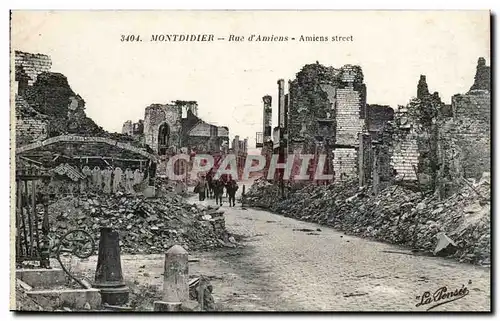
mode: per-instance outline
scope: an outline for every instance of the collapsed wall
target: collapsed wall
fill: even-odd
[[[90,135],[102,135],[106,132],[85,115],[85,101],[72,90],[66,77],[59,73],[51,72],[51,61],[49,56],[15,51],[16,96],[15,100],[16,110],[16,130],[17,144],[23,144],[59,135],[75,133]]]

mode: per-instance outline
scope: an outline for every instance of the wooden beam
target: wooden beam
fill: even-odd
[[[145,160],[146,159],[135,159],[123,158],[119,158],[103,156],[90,156],[84,155],[82,156],[74,156],[73,159],[85,158],[88,159],[94,159],[111,160],[126,161],[130,161],[141,162]]]
[[[20,157],[20,158],[29,162],[35,163],[35,164],[39,165],[43,165],[42,163],[31,159],[27,157],[21,156]]]

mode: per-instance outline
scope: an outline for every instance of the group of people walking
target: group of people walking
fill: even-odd
[[[235,206],[235,196],[237,191],[239,187],[234,179],[223,174],[220,178],[216,179],[213,176],[210,172],[204,177],[202,176],[198,182],[194,190],[195,193],[198,193],[200,201],[204,201],[207,197],[210,198],[215,198],[217,205],[223,205],[223,202],[224,188],[228,197],[229,202],[229,206]]]

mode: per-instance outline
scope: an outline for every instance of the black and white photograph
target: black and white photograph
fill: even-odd
[[[10,10],[10,164],[11,310],[19,312],[153,312],[184,313],[267,312],[492,312],[492,197],[492,101],[491,12],[487,10],[343,10]]]

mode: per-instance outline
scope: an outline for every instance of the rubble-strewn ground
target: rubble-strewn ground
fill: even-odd
[[[190,273],[193,277],[201,274],[207,276],[214,288],[213,294],[219,310],[228,311],[425,311],[428,306],[415,307],[419,301],[416,297],[428,290],[432,293],[444,285],[451,291],[466,285],[470,293],[466,297],[435,308],[436,311],[488,311],[490,307],[490,269],[456,262],[448,259],[415,255],[396,246],[345,235],[334,229],[255,209],[243,209],[239,206],[232,208],[224,206],[228,231],[242,237],[241,246],[207,252],[190,252],[190,256],[201,259],[189,265]],[[136,284],[132,300],[147,310],[152,308],[152,303],[161,291],[164,255],[155,254],[151,255],[122,255],[123,274],[127,282]],[[73,267],[75,271],[85,271],[92,279],[96,265],[96,256]],[[139,293],[149,293],[146,297]],[[210,204],[213,200],[203,202]]]
[[[56,237],[61,237],[67,232],[74,229],[81,229],[89,232],[95,240],[97,246],[101,227],[112,227],[119,231],[121,248],[121,253],[162,253],[176,243],[190,250],[199,250],[223,247],[229,244],[229,235],[225,232],[223,212],[215,207],[209,207],[187,204],[181,195],[169,194],[159,198],[150,199],[118,193],[113,195],[98,194],[76,197],[69,196],[58,200],[50,206],[49,211],[52,224],[51,231]]]
[[[265,208],[286,216],[333,227],[352,235],[357,235],[429,252],[435,251],[437,234],[443,232],[456,243],[458,250],[451,255],[462,262],[468,262],[486,265],[490,264],[490,178],[486,174],[478,183],[469,185],[465,184],[459,192],[446,199],[440,201],[436,196],[426,196],[422,200],[422,193],[402,186],[391,186],[380,192],[377,196],[373,196],[368,188],[363,190],[358,189],[357,181],[347,182],[325,186],[310,185],[290,193],[286,199],[280,200],[277,186],[262,180],[256,181],[245,197],[245,204]]]

